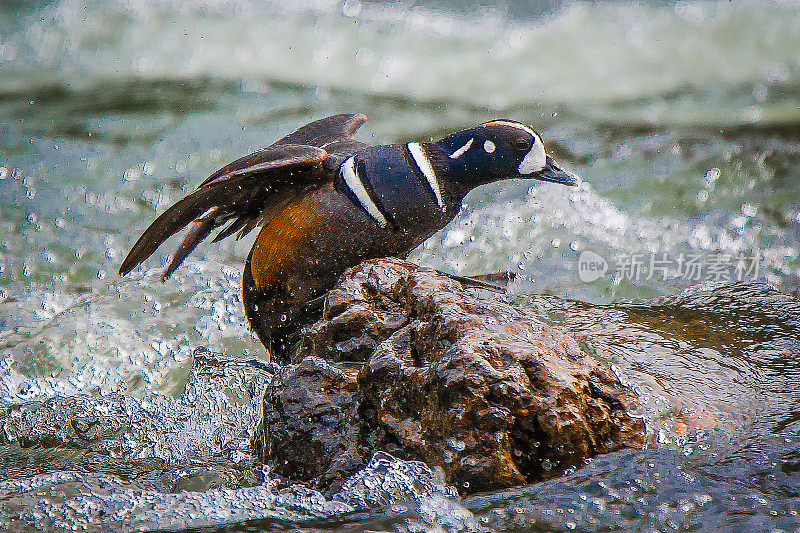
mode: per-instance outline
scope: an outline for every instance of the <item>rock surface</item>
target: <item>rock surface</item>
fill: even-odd
[[[498,489],[552,477],[596,454],[643,445],[645,428],[641,418],[632,414],[638,409],[637,398],[605,365],[583,354],[574,338],[540,321],[532,310],[514,307],[497,299],[483,298],[440,273],[396,259],[380,259],[351,268],[326,298],[323,319],[304,330],[292,359],[300,362],[284,367],[264,394],[263,419],[252,442],[255,454],[263,461],[272,463],[277,474],[309,482],[333,492],[378,449],[402,458],[421,460],[441,473],[445,481],[464,493]]]

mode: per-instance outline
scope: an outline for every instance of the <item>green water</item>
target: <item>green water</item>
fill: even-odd
[[[118,265],[141,231],[158,214],[226,162],[265,145],[311,119],[342,112],[363,112],[370,118],[358,135],[365,142],[384,143],[433,138],[501,116],[532,124],[558,162],[584,177],[579,189],[518,181],[493,184],[472,192],[460,217],[410,256],[422,264],[463,274],[508,270],[517,272],[516,295],[548,294],[604,305],[616,299],[667,296],[722,275],[714,260],[730,280],[762,281],[789,295],[800,291],[800,9],[796,2],[513,2],[491,6],[470,2],[394,3],[372,2],[189,2],[64,0],[52,2],[0,2],[0,350],[3,404],[76,392],[182,393],[193,347],[264,357],[263,348],[245,325],[239,296],[241,267],[250,242],[202,245],[168,283],[158,283],[158,273],[175,243],[168,243],[129,280],[116,277]],[[607,273],[587,283],[579,275],[578,258],[588,250],[608,261]],[[673,274],[624,268],[635,257],[644,267],[661,258]],[[699,260],[703,271],[688,271],[678,258]],[[788,382],[778,392],[782,398],[797,393]],[[746,260],[746,268],[736,273],[737,260]]]

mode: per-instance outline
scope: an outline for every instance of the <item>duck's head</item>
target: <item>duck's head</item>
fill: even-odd
[[[540,136],[530,127],[518,122],[503,119],[490,121],[475,127],[449,135],[437,143],[450,158],[450,162],[458,181],[470,188],[481,184],[509,178],[535,179],[573,186],[578,185],[579,177],[560,168],[546,152]]]

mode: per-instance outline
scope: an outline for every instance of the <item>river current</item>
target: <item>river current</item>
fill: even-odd
[[[185,529],[335,531],[605,530],[800,530],[800,18],[798,2],[627,2],[513,1],[489,5],[472,1],[382,2],[299,1],[0,1],[0,408],[0,530],[178,530]],[[241,311],[241,268],[253,239],[201,245],[169,281],[158,282],[172,241],[128,278],[116,276],[121,260],[148,222],[222,165],[269,143],[310,120],[345,111],[369,116],[357,137],[375,145],[433,138],[492,119],[509,118],[533,125],[557,161],[584,178],[577,189],[523,181],[496,182],[471,192],[459,217],[410,255],[416,263],[464,275],[510,270],[517,274],[507,299],[539,308],[551,323],[571,331],[647,399],[649,449],[605,455],[559,479],[462,500],[421,465],[381,455],[343,492],[330,500],[299,486],[282,486],[248,455],[247,440],[258,420],[260,395],[272,369]],[[666,397],[692,398],[695,408],[714,422],[701,429],[684,428]]]

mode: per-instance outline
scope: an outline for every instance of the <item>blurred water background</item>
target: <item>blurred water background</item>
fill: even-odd
[[[264,349],[247,328],[240,303],[241,270],[250,242],[202,245],[168,283],[158,283],[158,270],[171,250],[167,245],[130,279],[119,279],[115,270],[141,231],[160,212],[225,163],[259,148],[314,118],[342,112],[362,112],[370,118],[357,137],[376,144],[433,138],[498,117],[532,124],[556,159],[585,179],[578,189],[519,181],[491,184],[473,192],[456,220],[410,256],[417,263],[467,275],[508,269],[519,274],[512,293],[521,303],[542,294],[619,309],[652,326],[654,310],[686,318],[666,334],[670,347],[700,334],[705,342],[684,363],[688,381],[713,372],[724,377],[708,394],[737,397],[733,411],[747,406],[749,417],[736,438],[667,435],[661,448],[610,456],[562,480],[456,503],[464,519],[451,527],[598,529],[800,528],[800,345],[797,297],[800,286],[800,4],[791,0],[767,2],[652,1],[639,3],[518,0],[489,5],[468,0],[418,2],[161,0],[23,2],[1,0],[0,16],[0,406],[70,397],[117,398],[122,412],[145,409],[167,419],[223,420],[219,405],[187,414],[184,403],[195,347],[264,359]],[[165,445],[163,426],[151,426],[154,446],[128,449],[114,465],[70,467],[63,450],[26,453],[8,434],[1,438],[0,500],[6,524],[59,528],[75,523],[102,530],[103,518],[87,507],[72,511],[70,494],[12,507],[9,499],[35,487],[69,483],[51,476],[77,476],[90,499],[131,489],[122,482],[154,471],[146,465],[129,472],[131,459],[158,458],[162,471],[193,456],[219,479],[228,479],[206,459],[222,451],[187,441],[212,442],[199,422]],[[154,511],[137,528],[219,527],[267,529],[309,519],[296,505],[274,510],[172,523]],[[332,505],[320,509],[310,530],[402,530],[410,521],[403,513],[350,515]],[[693,300],[674,296],[732,280],[761,283],[747,298]],[[246,477],[228,491],[235,500],[264,497],[238,491],[270,489]],[[584,310],[570,303],[552,313],[577,328]],[[706,317],[701,335],[681,312],[699,307]],[[716,327],[744,335],[743,342],[719,341]],[[580,257],[607,266],[605,271],[582,271]],[[256,413],[241,415],[241,431]],[[440,499],[420,496],[421,508]],[[236,509],[239,504],[217,503],[213,508]],[[167,492],[149,485],[149,497]]]

